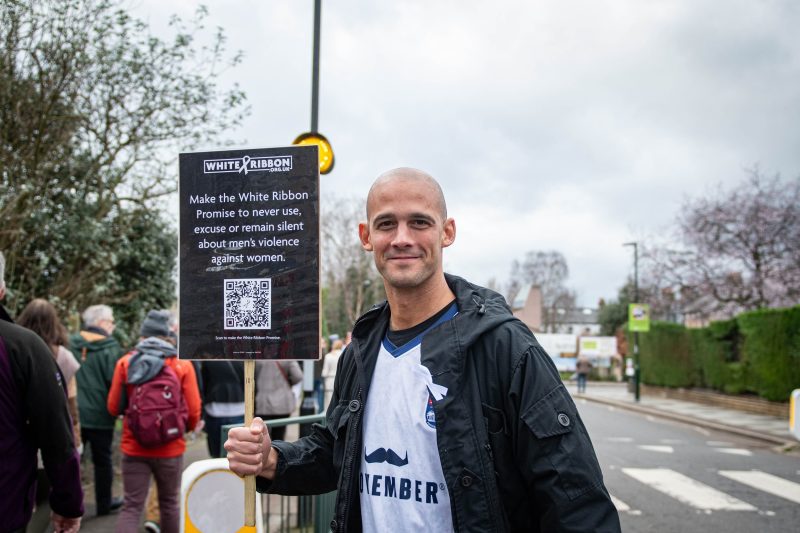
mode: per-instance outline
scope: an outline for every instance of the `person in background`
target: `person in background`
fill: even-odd
[[[343,346],[342,340],[337,338],[332,344],[332,350],[325,355],[323,363],[322,376],[324,383],[324,403],[323,408],[327,409],[333,392],[335,375],[339,358],[342,352]]]
[[[81,453],[80,428],[77,406],[77,388],[75,374],[80,366],[70,351],[64,347],[68,344],[68,332],[59,319],[55,307],[45,299],[33,299],[23,310],[17,318],[18,325],[36,333],[48,346],[67,386],[68,411],[73,430],[73,436],[76,449]],[[45,522],[49,522],[50,510],[46,504],[50,490],[50,485],[40,456],[37,479],[36,504],[37,508],[31,521],[29,528],[41,527]]]
[[[76,374],[78,390],[78,403],[82,442],[91,449],[91,454],[94,471],[96,510],[97,515],[105,515],[118,510],[122,505],[122,498],[112,496],[113,469],[111,449],[116,419],[107,412],[106,403],[116,363],[123,354],[123,350],[115,338],[111,336],[115,328],[115,322],[112,309],[106,305],[100,304],[87,307],[82,316],[84,326],[80,333],[73,335],[70,340],[70,349],[82,366]]]
[[[69,343],[68,332],[60,320],[54,306],[46,300],[37,298],[31,301],[23,310],[17,319],[17,324],[34,332],[48,345],[67,385],[68,408],[74,435],[75,447],[81,451],[80,426],[78,408],[76,374],[81,365],[74,356],[66,347]]]
[[[302,381],[303,373],[297,361],[276,361],[257,361],[255,372],[255,414],[263,420],[277,419],[289,417],[296,407],[296,398],[292,390],[292,386]],[[270,435],[277,440],[282,440],[285,436],[285,426],[271,428]]]
[[[586,387],[588,376],[593,366],[591,362],[584,356],[580,356],[576,362],[577,388],[578,393],[583,393],[586,391]]]
[[[46,474],[51,486],[49,497],[53,530],[59,532],[74,533],[79,530],[84,509],[80,473],[80,461],[68,413],[66,386],[50,349],[36,333],[0,318],[0,496],[0,514],[2,521],[0,529],[14,533],[24,532],[33,510],[37,473],[37,450],[40,451]],[[4,287],[4,271],[0,266],[0,287]]]
[[[221,426],[231,424],[242,424],[244,420],[244,366],[242,361],[205,360],[200,363],[203,403],[203,418],[205,422],[204,429],[207,435],[207,443],[209,455],[214,458],[221,457]]]
[[[158,502],[158,494],[157,485],[154,478],[150,481],[150,486],[145,506],[145,520],[143,526],[147,533],[160,533],[160,512]],[[177,345],[178,321],[175,311],[165,309],[161,312],[168,316],[168,325],[169,333],[168,338],[173,345]],[[203,424],[202,419],[195,428],[193,435],[203,428],[199,427]],[[202,391],[202,386],[198,379],[198,386],[200,391]],[[197,377],[197,366],[193,363],[195,367],[195,372]]]
[[[183,435],[163,444],[153,447],[146,447],[138,442],[125,416],[124,420],[121,447],[123,453],[122,472],[124,491],[124,506],[117,521],[115,532],[120,533],[134,533],[138,532],[152,474],[156,478],[160,516],[160,530],[167,533],[178,533],[180,517],[180,483],[186,445]],[[108,412],[115,417],[123,413],[127,401],[132,398],[136,385],[152,379],[167,365],[177,376],[188,413],[186,429],[193,430],[200,419],[201,402],[193,365],[188,361],[178,359],[175,347],[171,341],[168,324],[169,316],[164,312],[152,310],[148,313],[140,329],[140,341],[133,351],[124,356],[117,362],[107,402]]]

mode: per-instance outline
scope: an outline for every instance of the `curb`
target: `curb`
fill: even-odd
[[[779,436],[756,431],[752,430],[688,416],[620,401],[587,395],[583,395],[581,398],[594,402],[608,405],[632,411],[656,416],[674,421],[733,434],[769,443],[785,449],[794,449],[799,443],[791,441]]]

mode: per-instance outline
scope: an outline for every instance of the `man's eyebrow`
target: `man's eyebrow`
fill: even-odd
[[[413,220],[423,219],[430,222],[436,222],[436,217],[428,213],[422,212],[415,212],[407,215],[405,218]],[[395,220],[399,217],[392,213],[384,213],[382,214],[376,215],[372,221],[373,224],[385,221],[390,221]]]
[[[381,214],[377,215],[372,219],[371,224],[377,224],[381,222],[395,220],[396,218],[395,216],[389,213],[384,213],[386,214]]]
[[[408,218],[413,219],[424,219],[432,222],[436,220],[435,216],[428,213],[421,212],[419,213],[411,213]]]

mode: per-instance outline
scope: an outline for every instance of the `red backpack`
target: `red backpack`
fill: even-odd
[[[175,371],[165,363],[159,372],[149,381],[135,385],[130,396],[125,414],[127,423],[137,441],[143,446],[149,448],[159,447],[183,436],[186,430],[188,419],[188,411],[181,387],[180,381]]]

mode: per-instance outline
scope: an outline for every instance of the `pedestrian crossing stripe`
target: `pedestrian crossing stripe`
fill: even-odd
[[[643,450],[656,452],[661,453],[674,453],[674,449],[672,446],[664,445],[640,445],[637,447]]]
[[[757,508],[746,502],[740,500],[684,475],[671,469],[659,468],[646,469],[638,468],[622,468],[623,473],[649,486],[694,508],[707,511],[720,511],[724,510],[741,511],[757,511]]]
[[[635,510],[630,508],[630,506],[615,496],[614,495],[610,495],[612,502],[615,506],[618,512],[624,512],[630,515],[640,515],[642,514],[640,510]]]
[[[791,501],[800,504],[800,484],[785,479],[762,471],[719,471],[720,475],[765,492]]]
[[[752,456],[752,452],[750,450],[741,448],[715,448],[716,452],[723,453],[732,455],[747,456]]]

